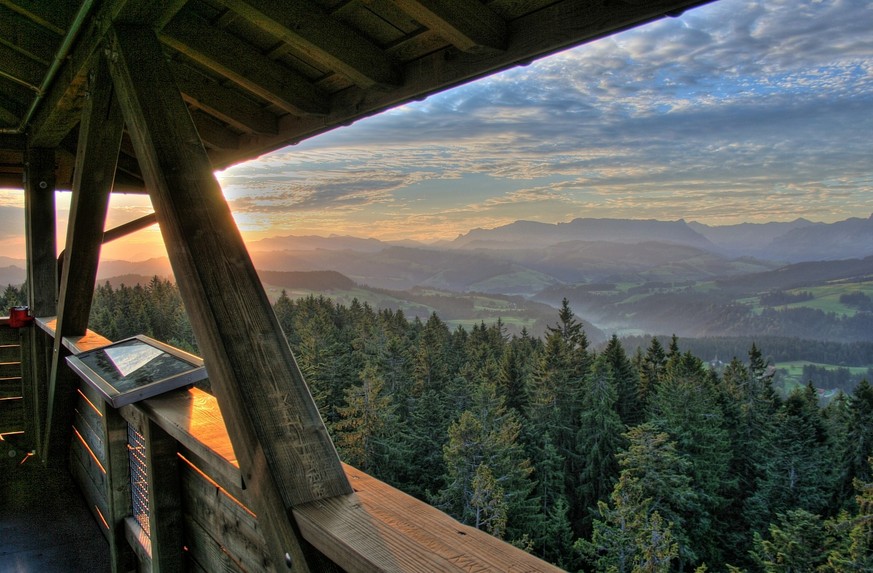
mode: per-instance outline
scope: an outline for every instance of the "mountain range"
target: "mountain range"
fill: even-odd
[[[401,290],[420,287],[529,296],[554,285],[600,282],[681,281],[736,277],[752,273],[768,271],[790,263],[857,258],[873,255],[873,215],[867,219],[855,218],[828,224],[799,219],[789,222],[713,226],[681,220],[673,221],[578,218],[566,223],[552,224],[521,220],[491,229],[476,228],[452,240],[429,245],[344,236],[279,236],[252,242],[248,245],[256,267],[262,271],[337,271],[358,283],[378,288]],[[98,279],[126,276],[171,276],[171,270],[165,257],[141,261],[101,261]],[[24,279],[24,261],[0,256],[0,284],[20,284]]]
[[[683,221],[581,219],[555,224],[520,221],[492,229],[475,229],[452,240],[426,245],[410,241],[390,242],[347,236],[279,236],[249,243],[250,253],[271,299],[286,290],[298,297],[310,292],[323,293],[347,303],[356,298],[381,308],[400,308],[410,317],[425,318],[434,312],[459,324],[500,317],[517,330],[523,326],[538,335],[554,320],[553,308],[568,298],[594,340],[612,333],[674,332],[682,336],[702,336],[767,334],[848,341],[871,340],[873,316],[843,303],[842,295],[873,297],[873,219],[852,218],[828,224],[799,219],[790,222],[712,226]],[[140,261],[101,261],[97,279],[118,285],[146,284],[152,276],[169,277],[173,274],[166,257]],[[0,285],[24,282],[24,261],[0,256]],[[788,301],[775,306],[773,300]]]

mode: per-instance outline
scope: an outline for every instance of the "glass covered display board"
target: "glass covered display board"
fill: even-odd
[[[139,335],[103,347],[67,357],[68,364],[79,376],[100,393],[109,404],[116,408],[204,380],[208,376],[200,358],[145,336]]]

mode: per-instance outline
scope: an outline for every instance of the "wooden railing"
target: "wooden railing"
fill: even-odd
[[[18,330],[10,327],[8,318],[0,316],[0,435],[12,433],[20,433],[24,431],[24,416],[21,365],[21,348]]]
[[[116,571],[129,568],[134,559],[140,572],[162,569],[201,571],[288,571],[287,564],[272,562],[241,474],[216,398],[195,388],[174,391],[114,410],[86,383],[77,390],[71,460],[72,472],[111,546]],[[345,472],[355,492],[295,507],[292,513],[304,540],[343,569],[352,572],[400,571],[444,572],[463,571],[561,571],[483,532],[460,523],[436,509],[346,464]],[[90,330],[84,337],[65,338],[62,344],[74,354],[110,343]],[[145,446],[136,452],[145,462],[146,474],[137,476],[134,465],[128,464],[129,434]],[[136,489],[145,483],[149,508],[137,516]],[[53,337],[53,322],[37,320],[40,327]]]

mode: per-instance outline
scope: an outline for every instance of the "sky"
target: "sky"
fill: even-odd
[[[831,222],[873,213],[873,3],[868,0],[721,0],[682,14],[597,41],[367,119],[216,174],[247,241],[278,235],[339,235],[427,241],[451,239],[476,227],[491,228],[522,219],[554,223],[581,217],[686,220],[714,225],[805,219]],[[20,249],[20,193],[0,192],[0,256]],[[115,203],[110,226],[146,213],[147,199],[119,198]],[[159,233],[146,230],[124,250],[129,257],[144,255]]]

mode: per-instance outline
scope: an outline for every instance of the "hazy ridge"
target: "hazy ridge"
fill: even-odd
[[[551,320],[549,308],[567,297],[598,338],[602,332],[676,332],[685,336],[705,336],[788,333],[822,339],[873,340],[873,323],[868,312],[845,305],[839,296],[856,292],[873,294],[873,216],[828,224],[799,219],[791,222],[713,226],[677,221],[581,219],[555,224],[520,221],[492,229],[475,229],[453,240],[431,245],[391,242],[345,236],[282,236],[252,242],[249,246],[256,268],[273,299],[285,288],[298,293],[323,292],[335,297],[357,297],[376,306],[402,308],[412,316],[426,317],[431,311],[458,320],[495,319],[498,315],[536,332]],[[97,278],[117,286],[147,282],[149,276],[172,277],[172,271],[166,257],[142,261],[102,261]],[[0,284],[21,284],[24,280],[24,261],[0,256]],[[796,303],[774,306],[764,303],[769,293],[787,291],[796,298],[798,289],[808,289]]]

